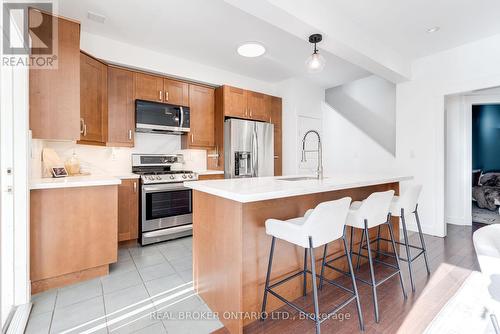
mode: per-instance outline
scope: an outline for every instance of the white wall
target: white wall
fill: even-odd
[[[420,211],[424,232],[436,235],[445,236],[445,222],[444,200],[445,190],[445,96],[462,92],[491,87],[500,86],[500,34],[492,37],[468,44],[418,60],[413,64],[413,80],[397,85],[397,113],[396,154],[401,171],[415,176],[415,181],[423,184],[424,188],[421,196]]]
[[[396,93],[395,84],[375,75],[371,75],[340,86],[331,88],[326,90],[326,102],[350,121],[385,148],[389,152],[393,155],[395,154],[396,140],[395,134],[396,102]]]

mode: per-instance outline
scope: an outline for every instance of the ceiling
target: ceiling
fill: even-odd
[[[336,18],[349,21],[366,35],[411,60],[445,50],[496,34],[500,34],[500,20],[498,16],[500,12],[500,1],[495,0],[365,0],[307,0],[307,7],[318,15],[327,12],[333,22]],[[294,6],[298,8],[305,5],[305,0],[269,0],[274,4],[283,8]],[[441,28],[438,32],[430,34],[425,31],[437,25]],[[300,15],[299,11],[293,14]]]
[[[340,58],[326,51],[321,52],[328,62],[322,73],[312,75],[307,73],[304,62],[313,50],[306,37],[300,38],[243,11],[221,0],[144,0],[139,3],[133,0],[80,0],[78,1],[60,1],[59,8],[61,15],[80,20],[82,24],[82,30],[131,44],[180,57],[268,82],[276,82],[293,77],[301,77],[306,78],[326,88],[336,86],[369,75],[367,71]],[[264,56],[252,59],[240,57],[236,52],[236,48],[244,41],[257,41],[265,45],[267,50]],[[106,16],[105,23],[98,23],[87,18],[87,11]]]

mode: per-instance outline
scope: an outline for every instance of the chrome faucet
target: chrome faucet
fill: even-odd
[[[302,141],[302,157],[301,162],[306,162],[306,153],[309,152],[317,152],[318,154],[317,178],[319,180],[323,179],[323,175],[322,156],[322,147],[320,134],[315,130],[308,130],[304,135]],[[316,135],[318,139],[318,143],[317,150],[306,150],[305,147],[306,140],[307,136],[311,133],[317,134]]]

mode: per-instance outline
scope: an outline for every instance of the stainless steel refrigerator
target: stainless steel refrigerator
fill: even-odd
[[[274,124],[236,119],[226,119],[224,126],[224,140],[225,174],[226,178],[255,177],[270,176],[274,176]]]

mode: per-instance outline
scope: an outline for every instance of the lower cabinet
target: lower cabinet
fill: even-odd
[[[224,179],[224,175],[223,173],[221,174],[203,174],[198,176],[198,180],[209,180]]]
[[[31,190],[30,195],[30,277],[32,294],[107,274],[109,269],[109,264],[117,261],[117,222],[118,210],[117,199],[117,185],[103,186],[77,187],[66,188]]]
[[[139,204],[139,179],[123,179],[121,184],[118,187],[118,241],[122,241],[133,240],[138,238]]]

